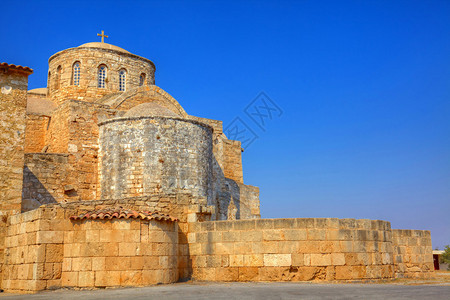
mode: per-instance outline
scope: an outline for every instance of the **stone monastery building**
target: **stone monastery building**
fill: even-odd
[[[433,275],[433,263],[430,232],[417,230],[393,230],[387,221],[344,219],[260,219],[259,188],[244,184],[240,141],[228,140],[222,130],[222,122],[189,115],[175,99],[155,84],[155,66],[153,62],[116,46],[101,42],[93,42],[58,52],[50,57],[47,87],[28,91],[28,76],[33,72],[31,68],[5,63],[0,63],[0,246],[1,286],[6,291],[27,292],[64,287],[99,288],[118,286],[139,286],[190,279],[213,281],[257,281],[372,280],[411,276],[420,277]]]

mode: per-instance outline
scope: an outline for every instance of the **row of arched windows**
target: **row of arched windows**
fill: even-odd
[[[106,83],[107,73],[108,69],[106,65],[103,64],[98,67],[97,76],[97,88],[106,88]],[[81,63],[77,61],[73,64],[72,68],[72,72],[71,85],[79,86],[80,82],[81,74],[80,76]],[[119,91],[126,91],[126,82],[127,72],[124,68],[119,71]],[[59,89],[60,85],[61,71],[61,66],[58,66],[56,71],[55,88]],[[146,78],[146,73],[141,73],[139,81],[139,86],[144,86]]]

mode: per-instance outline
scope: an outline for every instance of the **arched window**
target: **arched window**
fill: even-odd
[[[147,74],[143,73],[140,75],[140,79],[139,86],[143,86],[145,83],[146,75]]]
[[[126,71],[127,70],[123,69],[119,71],[119,91],[125,91],[126,89]]]
[[[98,88],[104,88],[106,87],[105,80],[106,82],[107,71],[107,67],[104,65],[100,65],[98,69]]]
[[[74,85],[78,86],[80,82],[80,62],[76,62],[73,64],[72,77],[72,85]]]
[[[58,66],[56,72],[55,85],[55,89],[59,89],[60,88],[61,72],[62,69],[61,66]]]

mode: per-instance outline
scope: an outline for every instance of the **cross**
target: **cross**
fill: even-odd
[[[110,36],[105,35],[103,30],[101,32],[103,33],[99,34],[98,32],[97,36],[101,36],[101,42],[104,43],[104,38],[106,37],[107,38]]]

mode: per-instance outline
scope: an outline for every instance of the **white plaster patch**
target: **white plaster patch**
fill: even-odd
[[[12,90],[12,87],[10,86],[5,86],[1,87],[1,90],[2,94],[10,94]]]

